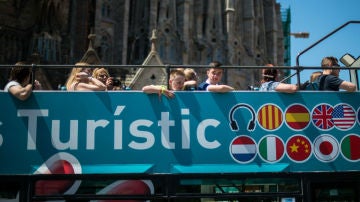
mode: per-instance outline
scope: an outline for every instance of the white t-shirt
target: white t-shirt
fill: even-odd
[[[11,81],[7,83],[4,89],[5,92],[8,92],[9,88],[13,86],[22,85],[16,81]]]

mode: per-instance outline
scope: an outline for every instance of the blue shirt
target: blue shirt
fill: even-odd
[[[280,82],[270,81],[268,82],[266,82],[261,85],[259,89],[259,91],[275,91],[276,87],[280,84]]]
[[[206,91],[207,89],[207,88],[210,84],[206,82],[203,82],[199,84],[198,89],[199,90]]]

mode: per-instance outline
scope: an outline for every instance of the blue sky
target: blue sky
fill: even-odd
[[[290,8],[291,12],[291,32],[309,32],[310,36],[306,39],[291,37],[291,66],[296,66],[296,58],[299,53],[318,41],[344,24],[349,21],[360,21],[360,0],[275,0],[280,4],[282,8]],[[355,24],[350,24],[345,27],[300,56],[299,61],[300,66],[320,66],[321,59],[326,56],[334,56],[340,59],[344,54],[348,53],[352,55],[357,59],[360,55],[360,23]],[[301,74],[301,82],[308,80],[308,79],[312,70],[304,70]],[[342,71],[340,77],[344,79],[349,79],[348,71]],[[292,83],[296,83],[296,80],[292,79]],[[344,66],[341,62],[340,66]]]

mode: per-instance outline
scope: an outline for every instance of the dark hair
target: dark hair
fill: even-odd
[[[15,80],[21,83],[29,76],[30,76],[32,72],[31,67],[26,67],[22,65],[26,65],[26,63],[24,62],[17,62],[13,68],[11,69],[10,76],[10,81],[13,80]]]
[[[275,81],[278,73],[278,70],[273,68],[266,68],[268,69],[264,69],[263,73],[262,77],[263,75],[263,80],[266,82],[271,81]]]
[[[208,68],[220,68],[222,65],[223,64],[218,61],[214,61],[209,64],[210,67]]]
[[[321,62],[321,66],[323,67],[338,66],[339,66],[338,64],[338,60],[337,58],[332,56],[327,56],[329,57],[324,57]]]

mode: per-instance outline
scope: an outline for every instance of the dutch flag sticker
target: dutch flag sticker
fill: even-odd
[[[247,136],[241,136],[234,138],[230,146],[230,152],[233,159],[239,163],[247,163],[251,161],[256,157],[257,152],[257,147],[255,142],[251,137]]]

